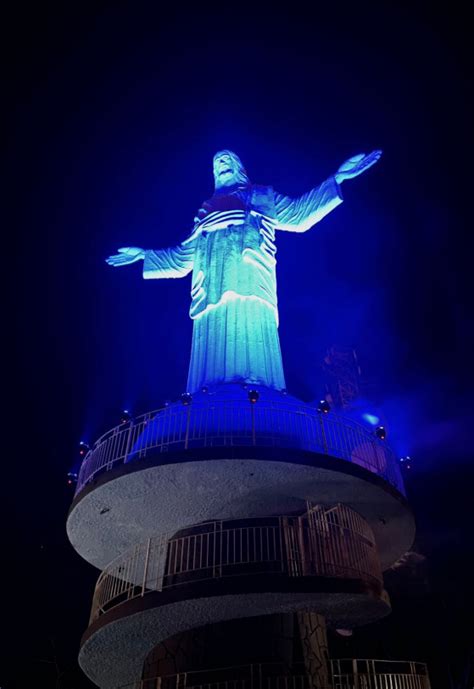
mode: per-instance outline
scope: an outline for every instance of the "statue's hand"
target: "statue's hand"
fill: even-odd
[[[376,163],[380,158],[382,154],[382,150],[376,150],[366,155],[363,153],[351,157],[340,166],[335,176],[336,182],[340,184],[344,180],[353,178],[364,172]]]
[[[109,256],[105,261],[110,265],[116,267],[131,264],[143,259],[144,259],[145,255],[145,251],[141,248],[137,247],[123,247],[118,249],[119,253],[115,255]]]

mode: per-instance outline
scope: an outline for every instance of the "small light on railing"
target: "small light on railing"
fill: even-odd
[[[188,406],[191,405],[192,401],[192,396],[191,394],[186,392],[181,395],[181,401],[184,406]]]
[[[75,485],[77,482],[78,478],[78,474],[75,472],[68,472],[67,477],[67,485]]]
[[[250,390],[248,393],[248,398],[251,403],[254,404],[259,400],[259,392],[256,390]]]
[[[402,467],[408,470],[410,470],[412,467],[412,460],[410,456],[405,456],[407,457],[403,457],[399,460]]]
[[[208,387],[206,386],[202,386],[201,391],[201,392],[205,394],[208,393]]]
[[[330,406],[327,400],[323,399],[322,401],[321,399],[317,407],[317,411],[321,413],[327,414],[330,410]]]
[[[164,407],[167,407],[171,405],[171,400],[168,399],[164,401]]]
[[[90,447],[83,441],[82,440],[79,444],[79,454],[82,458],[83,457],[90,451]]]
[[[120,424],[124,424],[129,423],[132,419],[132,417],[130,413],[127,409],[124,409],[121,414],[120,419]]]
[[[387,434],[386,430],[384,426],[378,426],[375,430],[375,434],[377,438],[381,440],[385,440],[387,435]]]

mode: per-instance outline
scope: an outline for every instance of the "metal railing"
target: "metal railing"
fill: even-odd
[[[254,664],[194,671],[140,680],[126,685],[122,685],[119,689],[327,689],[327,687],[309,686],[308,675],[304,673],[304,667],[300,666],[291,674],[286,675],[282,674],[282,663],[256,663]]]
[[[318,685],[314,678],[309,676],[301,665],[294,665],[286,674],[282,674],[282,666],[275,664],[258,664],[196,671],[139,680],[133,683],[123,685],[118,689],[430,689],[430,682],[426,664],[418,662],[406,661],[355,659],[331,659],[329,663],[329,685],[323,687]]]
[[[310,507],[307,513],[299,517],[280,516],[231,521],[212,521],[189,528],[175,536],[160,535],[138,545],[112,562],[99,576],[94,593],[91,616],[91,622],[112,608],[124,602],[153,591],[159,592],[172,587],[226,577],[249,576],[258,574],[296,576],[322,576],[370,581],[382,588],[382,576],[372,529],[363,518],[344,504],[331,508]]]
[[[360,465],[383,478],[404,494],[404,489],[399,465],[387,444],[357,422],[333,413],[323,414],[303,403],[299,404],[288,401],[250,403],[245,400],[223,400],[194,403],[188,405],[174,404],[138,417],[129,423],[113,428],[98,439],[85,457],[79,473],[76,491],[78,493],[99,474],[122,464],[142,459],[153,453],[160,453],[207,447],[240,446],[247,445],[254,446],[287,447],[315,452],[339,458]]]
[[[405,661],[362,659],[335,659],[330,661],[332,676],[332,689],[430,689],[430,682],[426,664],[418,662]]]

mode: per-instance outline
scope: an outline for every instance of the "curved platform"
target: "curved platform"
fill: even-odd
[[[165,455],[161,453],[142,461],[123,465],[103,474],[77,496],[69,512],[67,527],[69,539],[81,556],[100,569],[104,569],[111,561],[135,544],[153,536],[158,532],[173,532],[192,524],[217,519],[231,519],[303,512],[307,501],[325,506],[344,503],[364,517],[373,530],[383,571],[411,547],[415,530],[414,520],[406,499],[387,482],[366,469],[339,459],[304,451],[281,448],[225,447],[199,449]]]
[[[355,512],[343,504],[330,508],[310,507],[305,514],[298,516],[281,515],[276,517],[250,518],[228,521],[213,521],[194,525],[171,536],[162,534],[136,545],[132,549],[113,561],[100,575],[95,588],[91,617],[92,622],[124,602],[156,592],[165,592],[177,587],[183,591],[207,581],[216,583],[226,579],[238,578],[242,581],[265,575],[281,582],[287,577],[302,579],[313,577],[334,580],[334,589],[345,586],[336,580],[353,580],[364,582],[365,587],[380,594],[384,586],[374,536],[368,524]]]
[[[166,592],[154,593],[125,602],[106,613],[90,625],[83,637],[79,658],[79,665],[92,681],[105,689],[111,689],[140,679],[144,660],[155,646],[176,634],[208,624],[226,620],[302,610],[317,612],[325,617],[329,626],[353,627],[380,619],[391,611],[384,591],[372,588],[366,583],[354,580],[338,580],[316,577],[297,578],[264,576],[242,581],[237,578],[201,584]]]
[[[404,494],[404,488],[399,465],[387,443],[374,435],[373,431],[348,417],[333,413],[326,407],[324,412],[282,392],[267,388],[256,390],[237,384],[223,384],[214,389],[192,395],[184,394],[181,401],[125,422],[107,432],[96,441],[85,457],[78,476],[76,495],[80,494],[86,486],[106,472],[131,462],[141,462],[153,455],[173,453],[191,449],[203,448],[245,446],[299,449],[338,458],[363,467],[379,476]]]

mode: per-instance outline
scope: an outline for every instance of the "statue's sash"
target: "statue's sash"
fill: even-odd
[[[205,224],[205,217],[209,218],[210,225],[198,237],[196,246],[191,293],[192,301],[189,315],[193,319],[202,317],[206,314],[218,314],[217,307],[236,299],[249,299],[272,309],[277,320],[277,307],[275,265],[275,212],[274,193],[272,187],[252,185],[240,198],[231,195],[203,203],[203,209],[207,214],[201,218],[201,223]],[[246,217],[242,224],[232,222],[232,209]],[[229,215],[230,223],[226,226],[219,224],[219,220]],[[212,214],[215,214],[216,226],[212,226]]]
[[[256,185],[252,185],[252,191],[248,194],[247,209],[247,213],[253,210],[269,218],[274,219],[276,218],[276,212],[273,187],[268,186]]]
[[[245,201],[241,200],[242,205],[240,207],[245,210],[247,215],[253,210],[272,219],[276,219],[276,213],[273,188],[269,186],[257,185],[251,185],[247,191]],[[237,208],[240,204],[235,205],[231,202],[229,206],[220,204],[221,196],[211,198],[204,202],[198,214],[199,221],[203,221],[207,215],[217,211],[225,211]],[[230,194],[228,198],[232,198]]]

